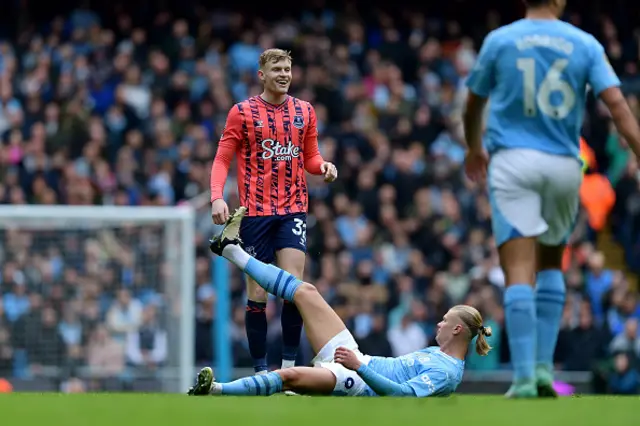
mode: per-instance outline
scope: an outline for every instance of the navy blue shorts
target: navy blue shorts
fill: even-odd
[[[240,237],[242,240],[244,248],[248,253],[257,259],[265,263],[273,263],[275,260],[275,253],[282,249],[291,248],[306,252],[306,227],[307,217],[306,213],[293,213],[293,214],[274,216],[255,216],[243,218],[240,229]]]

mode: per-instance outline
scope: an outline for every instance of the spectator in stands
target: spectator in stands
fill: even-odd
[[[102,325],[98,325],[93,331],[88,339],[87,350],[87,365],[90,377],[97,378],[118,377],[124,370],[125,363],[124,348],[122,344],[112,337],[106,327]]]
[[[613,281],[613,271],[605,269],[605,258],[603,252],[595,252],[589,257],[588,266],[588,271],[586,275],[586,290],[590,298],[591,303],[596,321],[603,322],[605,313],[603,309],[603,297],[607,291],[611,288]]]
[[[613,335],[617,335],[624,332],[626,324],[629,319],[640,320],[640,306],[637,300],[637,294],[628,290],[621,290],[613,294],[613,303],[607,313],[607,320],[610,330]]]
[[[640,337],[638,327],[638,318],[628,318],[625,323],[625,327],[623,332],[615,336],[611,342],[608,350],[613,354],[624,352],[628,355],[630,364],[635,368],[640,367]]]
[[[402,319],[400,324],[390,329],[388,333],[388,339],[391,345],[392,353],[395,358],[418,350],[427,346],[427,335],[411,315],[407,314]]]
[[[587,237],[590,241],[595,242],[596,235],[603,230],[611,211],[615,204],[615,193],[607,176],[589,168],[585,174],[580,189],[580,199],[582,207],[586,210],[588,222],[588,232]]]
[[[132,298],[130,291],[126,289],[120,289],[117,294],[117,298],[113,303],[107,314],[107,323],[113,337],[119,341],[124,342],[128,333],[134,333],[138,331],[143,319],[143,307],[139,300]]]
[[[628,356],[626,353],[620,353],[614,357],[614,370],[609,377],[609,385],[611,394],[624,395],[633,395],[637,394],[640,386],[640,375],[637,369],[633,368]]]
[[[23,278],[19,278],[20,281],[16,282],[13,286],[13,291],[5,294],[3,300],[4,311],[6,316],[9,321],[14,322],[29,311],[30,305],[29,297],[27,293],[27,289]],[[21,272],[16,272],[15,275],[22,275]]]
[[[72,377],[67,380],[61,383],[60,387],[60,391],[67,394],[76,393],[84,393],[87,391],[87,387],[84,381],[76,377]]]
[[[70,304],[64,311],[63,317],[58,326],[59,332],[65,344],[69,347],[80,346],[83,344],[84,332],[82,324],[79,319],[74,305]]]
[[[0,378],[4,377],[8,377],[12,375],[13,371],[13,349],[11,343],[11,336],[9,328],[4,324],[0,323]]]
[[[580,306],[579,317],[578,324],[573,328],[571,324],[571,310],[565,308],[563,319],[563,325],[560,334],[558,348],[556,352],[555,360],[562,366],[562,369],[570,371],[590,371],[595,368],[597,363],[607,358],[607,346],[610,340],[608,331],[603,327],[598,326],[595,322],[591,307],[588,301],[584,301]]]
[[[370,332],[364,337],[358,341],[360,349],[364,353],[370,354],[374,356],[393,357],[393,351],[387,337],[386,326],[386,321],[384,316],[380,314],[375,314],[373,318],[372,326]]]
[[[26,350],[31,373],[37,376],[43,374],[47,367],[55,367],[65,365],[66,359],[67,351],[63,340],[58,331],[58,316],[54,309],[49,307],[44,307],[41,312],[41,321],[32,329],[27,331],[26,338]]]
[[[149,305],[143,311],[143,315],[142,322],[139,329],[130,331],[127,335],[126,340],[126,350],[127,362],[137,369],[147,372],[155,373],[160,366],[167,360],[168,346],[167,334],[165,330],[159,326],[155,306]]]

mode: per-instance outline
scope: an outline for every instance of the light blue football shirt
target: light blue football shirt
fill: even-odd
[[[466,83],[474,94],[489,99],[489,114],[484,142],[489,154],[501,149],[527,148],[557,155],[579,157],[579,139],[584,116],[585,102],[589,85],[597,97],[605,89],[621,85],[609,62],[602,46],[593,36],[563,21],[523,19],[491,32],[485,39],[477,61]]]
[[[441,351],[439,347],[429,347],[403,356],[394,358],[378,357],[372,357],[368,367],[375,372],[397,383],[405,383],[413,389],[417,397],[438,396],[445,396],[454,392],[462,379],[464,368],[464,361],[450,356]],[[368,394],[375,395],[370,388]]]

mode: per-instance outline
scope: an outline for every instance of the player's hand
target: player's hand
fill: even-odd
[[[212,209],[211,213],[212,219],[214,224],[220,225],[225,223],[229,217],[229,209],[227,203],[222,199],[216,199],[212,204]]]
[[[358,370],[362,364],[358,358],[354,351],[351,350],[344,347],[340,347],[336,349],[334,356],[334,361],[339,364],[343,365],[347,369],[354,371]]]
[[[338,176],[337,168],[336,167],[333,163],[329,162],[324,162],[321,166],[321,172],[324,174],[324,178],[325,182],[332,182],[336,180]]]
[[[476,151],[474,150],[469,150],[466,155],[465,160],[465,172],[470,179],[475,182],[484,182],[486,179],[489,160],[488,154],[483,150]]]

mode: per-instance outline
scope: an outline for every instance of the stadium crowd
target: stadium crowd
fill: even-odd
[[[486,357],[468,356],[467,369],[496,370],[508,364],[509,356],[503,330],[502,290],[503,280],[491,234],[491,210],[485,191],[466,179],[460,169],[464,154],[459,123],[465,95],[463,84],[485,33],[507,20],[491,10],[474,28],[420,13],[371,13],[361,17],[349,2],[342,11],[310,7],[297,16],[269,22],[237,13],[196,9],[184,20],[168,12],[153,13],[145,26],[124,11],[106,18],[83,7],[48,21],[46,25],[25,27],[13,38],[0,42],[0,202],[5,204],[136,205],[174,205],[208,190],[210,166],[228,109],[236,102],[261,92],[255,76],[259,53],[270,46],[291,49],[294,60],[292,95],[312,102],[317,112],[322,156],[338,165],[340,178],[328,187],[320,178],[308,177],[311,195],[306,274],[345,320],[367,354],[398,356],[433,343],[435,325],[452,304],[468,303],[478,307],[494,332],[489,342],[495,349]],[[0,378],[58,376],[65,390],[104,389],[106,376],[131,385],[133,376],[155,372],[167,359],[167,331],[158,314],[165,306],[158,228],[121,228],[104,232],[89,231],[61,232],[2,230],[0,289]],[[609,269],[593,235],[594,228],[587,211],[579,220],[566,264],[569,294],[556,358],[558,369],[595,372],[596,391],[632,394],[640,360],[638,296],[624,272]],[[616,193],[611,214],[612,233],[626,251],[629,271],[640,272],[640,171],[598,103],[591,100],[584,133],[596,159],[589,173],[604,176]],[[627,21],[616,25],[608,15],[594,19],[571,12],[567,19],[594,33],[603,42],[639,119],[640,28]],[[212,331],[215,295],[206,240],[215,230],[207,207],[198,213],[196,356],[199,365],[213,359]],[[251,367],[244,327],[244,285],[240,274],[232,275],[234,359],[236,367]],[[270,365],[280,365],[279,321],[269,321]],[[238,205],[232,177],[227,183],[230,206]],[[268,315],[275,319],[279,303],[269,303]],[[300,364],[311,360],[308,351],[299,355]]]

